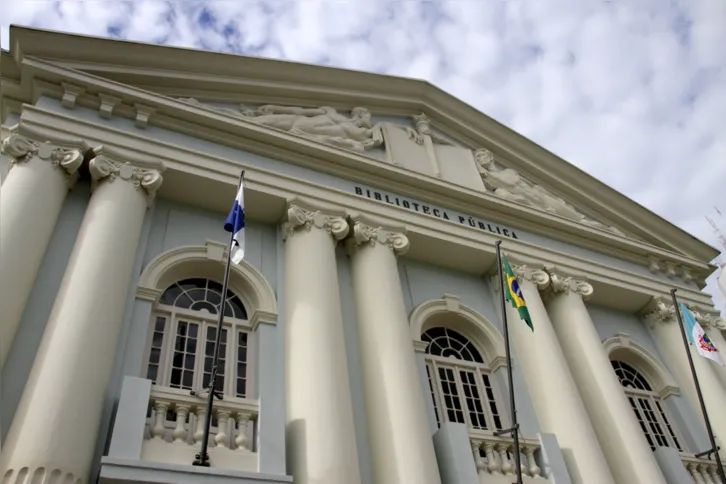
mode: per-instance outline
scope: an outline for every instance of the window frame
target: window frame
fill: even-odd
[[[170,387],[171,383],[172,362],[174,354],[174,343],[180,321],[199,325],[193,375],[192,390],[199,392],[203,390],[204,367],[206,338],[208,328],[217,327],[218,314],[193,310],[162,304],[157,302],[153,309],[147,331],[144,357],[140,377],[147,379],[150,357],[157,319],[162,317],[165,321],[155,385]],[[248,319],[238,319],[227,316],[223,317],[223,328],[228,331],[225,356],[223,395],[237,398],[255,398],[256,390],[255,365],[256,357],[256,338]],[[247,333],[246,377],[244,397],[237,396],[236,390],[237,380],[237,365],[238,335],[241,331]]]
[[[654,450],[661,446],[658,442],[658,438],[655,431],[652,427],[653,423],[648,420],[641,399],[647,401],[650,405],[650,410],[655,416],[655,422],[658,426],[659,430],[669,447],[681,453],[685,451],[685,440],[670,414],[665,401],[656,391],[652,390],[653,386],[648,380],[643,372],[633,365],[618,359],[611,359],[611,365],[631,408],[635,415],[639,426],[645,435],[650,447]],[[630,371],[651,389],[642,389],[630,386],[626,387],[617,372],[615,364],[621,365],[622,370]],[[633,403],[637,403],[637,412]]]
[[[460,332],[441,325],[440,328],[455,332],[465,338],[478,353],[484,363],[460,359],[452,356],[445,357],[429,354],[430,344],[427,348],[424,357],[429,385],[427,391],[432,397],[438,427],[444,422],[450,422],[447,408],[444,403],[444,393],[439,368],[448,368],[454,370],[454,380],[458,399],[461,403],[464,422],[470,432],[476,432],[493,433],[498,430],[508,428],[509,424],[509,416],[501,410],[503,401],[492,371],[487,364],[483,354],[472,341]],[[473,427],[471,413],[479,413],[475,408],[471,409],[467,400],[464,384],[461,374],[463,370],[474,374],[476,386],[483,412],[487,428]],[[492,392],[493,402],[497,409],[500,426],[496,426],[493,414],[490,406],[491,402],[486,391],[484,376],[488,377]]]

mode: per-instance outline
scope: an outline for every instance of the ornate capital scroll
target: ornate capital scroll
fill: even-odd
[[[10,158],[11,167],[16,164],[26,162],[33,158],[37,158],[49,162],[54,169],[60,169],[70,186],[76,181],[78,176],[77,172],[83,162],[84,156],[80,150],[64,148],[48,142],[41,143],[30,139],[18,133],[12,133],[2,144],[2,152]]]
[[[572,277],[559,274],[552,268],[548,268],[546,271],[550,278],[551,283],[550,288],[552,294],[567,294],[571,293],[580,295],[585,300],[589,299],[593,294],[594,290],[591,284],[584,280],[576,279]]]
[[[544,270],[539,268],[531,267],[524,265],[513,265],[512,268],[516,276],[521,280],[525,280],[535,284],[540,292],[549,286],[551,281],[548,273]]]
[[[326,214],[318,210],[313,210],[303,207],[296,203],[291,203],[288,207],[287,212],[288,220],[283,225],[283,238],[286,239],[298,232],[305,232],[309,231],[314,227],[325,230],[337,241],[341,240],[349,233],[349,227],[347,222],[344,217],[337,215]]]
[[[354,221],[353,226],[352,237],[349,243],[349,251],[355,247],[362,246],[366,244],[373,246],[377,244],[388,246],[396,255],[402,255],[406,253],[410,246],[409,240],[403,233],[390,231],[380,227],[373,227],[360,221]]]
[[[160,171],[156,169],[139,167],[128,162],[122,162],[113,160],[101,155],[92,159],[89,164],[89,169],[92,179],[92,189],[96,188],[100,182],[105,181],[113,183],[117,178],[131,183],[135,188],[144,192],[150,205],[153,200],[156,193],[163,181]]]
[[[675,308],[671,302],[664,298],[658,297],[654,297],[648,305],[641,311],[641,315],[648,326],[652,327],[660,323],[666,323],[675,320],[676,316],[675,312]]]

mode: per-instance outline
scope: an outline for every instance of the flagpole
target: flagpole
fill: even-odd
[[[209,437],[212,417],[213,403],[213,398],[223,399],[222,394],[217,393],[215,389],[216,380],[219,368],[219,349],[221,345],[221,338],[223,327],[223,323],[231,260],[231,250],[235,233],[231,230],[229,243],[227,249],[227,257],[222,288],[222,294],[218,318],[212,369],[209,385],[209,391],[206,408],[205,425],[200,451],[195,457],[192,465],[199,466],[210,467],[210,461],[208,451]],[[237,194],[244,180],[244,171],[242,169],[238,182],[236,194]]]
[[[496,436],[512,433],[514,444],[514,456],[517,480],[516,484],[522,484],[522,476],[520,460],[520,454],[518,430],[512,372],[511,365],[509,333],[506,310],[505,289],[502,267],[501,251],[500,246],[502,241],[498,240],[495,244],[496,251],[498,275],[500,286],[500,302],[503,321],[503,327],[505,343],[505,352],[509,391],[510,409],[512,424],[511,428],[494,432]]]
[[[675,309],[681,334],[689,363],[699,402],[710,442],[711,448],[709,451],[698,453],[697,457],[713,453],[715,454],[718,472],[721,480],[726,484],[726,476],[723,465],[721,461],[710,422],[695,369],[686,333],[684,327],[681,313],[676,294],[677,289],[674,288],[670,291]]]

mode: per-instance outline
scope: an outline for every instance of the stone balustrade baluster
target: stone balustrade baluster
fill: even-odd
[[[507,475],[511,475],[514,473],[512,460],[510,458],[508,454],[508,450],[509,446],[508,444],[501,443],[496,446],[502,464],[501,468],[502,474]]]
[[[709,472],[709,465],[705,463],[703,463],[698,466],[698,469],[703,479],[706,484],[716,484],[719,482],[713,479]]]
[[[200,404],[196,408],[196,427],[195,431],[193,435],[193,439],[195,443],[201,443],[205,429],[206,415],[206,410],[205,406]]]
[[[687,465],[687,468],[694,480],[695,484],[706,484],[706,483],[698,469],[698,464],[692,462]]]
[[[153,424],[151,430],[152,438],[159,439],[164,439],[166,417],[169,406],[169,402],[161,400],[154,402]]]
[[[236,448],[242,451],[250,451],[250,442],[247,436],[247,425],[249,421],[250,417],[247,413],[243,412],[239,412],[236,417],[237,425],[237,434],[235,440]]]
[[[530,477],[537,479],[541,479],[541,469],[537,464],[534,456],[535,448],[527,444],[524,449],[528,466],[527,473]]]
[[[486,468],[486,461],[482,458],[480,448],[481,450],[482,443],[481,441],[473,440],[471,442],[471,447],[477,472],[480,476],[481,475],[485,474]]]
[[[485,452],[488,464],[487,465],[487,469],[490,474],[501,474],[501,462],[496,452],[495,451],[494,444],[490,442],[486,442],[484,445]]]
[[[214,438],[214,440],[217,446],[227,448],[229,447],[229,438],[227,430],[230,414],[229,410],[223,409],[219,409],[216,411],[217,421],[217,432]]]
[[[189,414],[190,409],[190,405],[179,404],[175,404],[176,418],[176,426],[173,432],[174,443],[181,443],[183,444],[187,442],[188,431],[186,425],[187,418]]]

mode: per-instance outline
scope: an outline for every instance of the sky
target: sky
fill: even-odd
[[[282,59],[425,79],[529,138],[704,241],[725,251],[705,217],[710,216],[726,234],[726,220],[714,207],[726,215],[726,122],[726,2],[722,0],[479,0],[430,1],[406,0],[253,0],[189,1],[0,0],[1,43],[7,49],[10,23],[94,35]],[[726,307],[712,275],[707,288],[726,317]]]

